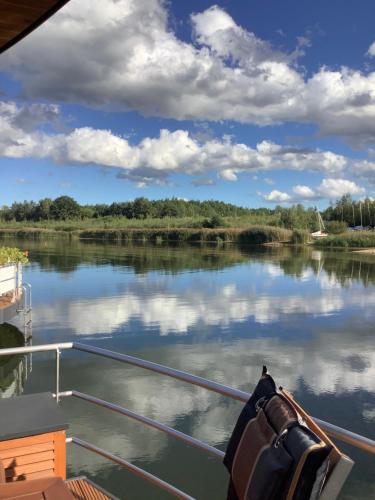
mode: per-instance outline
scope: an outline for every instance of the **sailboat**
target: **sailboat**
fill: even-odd
[[[325,226],[322,218],[319,211],[317,210],[316,210],[319,226],[319,230],[312,233],[311,234],[312,237],[315,238],[319,238],[328,236],[328,235],[325,231]]]

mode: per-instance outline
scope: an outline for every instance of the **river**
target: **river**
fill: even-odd
[[[186,371],[247,391],[252,390],[265,363],[278,383],[293,392],[297,399],[312,415],[375,439],[375,257],[345,252],[325,252],[308,248],[252,248],[133,246],[53,239],[36,241],[4,241],[8,245],[16,245],[29,250],[30,262],[23,275],[33,288],[33,344],[75,340],[130,354]],[[85,353],[63,352],[61,390],[76,389],[124,406],[190,434],[223,450],[241,408],[239,403],[187,384]],[[77,399],[67,398],[60,403],[71,424],[69,433],[92,442],[163,478],[200,499],[225,499],[227,475],[222,465],[215,460],[157,431]],[[122,499],[163,498],[167,496],[105,460],[69,444],[69,475],[87,474]],[[374,457],[340,443],[341,448],[357,462],[339,499],[375,499]],[[52,354],[41,353],[28,360],[28,376],[22,375],[23,393],[54,391],[54,360]]]

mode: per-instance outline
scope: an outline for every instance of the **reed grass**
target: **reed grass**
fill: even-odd
[[[0,221],[0,229],[16,230],[25,229],[42,229],[69,232],[77,230],[106,229],[124,229],[129,228],[133,229],[156,228],[168,229],[175,228],[203,228],[207,218],[205,217],[166,217],[160,218],[130,219],[119,216],[104,216],[106,217],[76,219],[70,220],[18,221]],[[265,215],[260,216],[255,214],[235,217],[220,217],[223,227],[230,227],[234,228],[245,227],[252,225],[277,225],[277,217]]]
[[[306,230],[294,230],[291,236],[291,240],[290,241],[292,244],[301,245],[307,244],[311,242],[312,238],[310,232]]]
[[[70,229],[66,231],[62,229],[49,229],[32,227],[28,228],[0,229],[0,237],[15,237],[29,239],[37,239],[65,235],[70,238],[91,239],[131,242],[153,242],[159,244],[167,242],[192,243],[200,242],[221,244],[226,243],[236,243],[254,245],[276,242],[290,242],[292,231],[279,227],[254,225],[245,227],[208,228],[192,227],[152,227],[134,228],[130,227],[108,228]]]
[[[337,235],[333,235],[318,239],[313,244],[320,247],[331,248],[366,248],[375,247],[375,231],[354,231],[352,232],[348,232]]]

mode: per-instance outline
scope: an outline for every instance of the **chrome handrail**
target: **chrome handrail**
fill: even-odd
[[[212,391],[239,401],[247,401],[251,395],[246,392],[223,385],[192,374],[152,362],[124,354],[115,352],[105,349],[74,342],[73,344],[73,348],[85,352],[99,355],[108,358],[123,362],[162,374]]]
[[[157,421],[120,406],[81,392],[73,390],[60,393],[60,397],[65,397],[72,396],[92,403],[119,413],[148,426],[154,428],[174,437],[192,446],[204,451],[218,459],[222,460],[224,457],[224,452],[180,431],[179,431]]]
[[[144,479],[158,487],[170,493],[176,497],[185,500],[193,500],[195,499],[172,485],[148,472],[121,458],[86,441],[76,437],[67,438],[66,442],[71,442],[89,450],[114,462],[138,476]]]
[[[348,430],[342,428],[333,424],[321,420],[315,417],[312,417],[315,422],[331,437],[342,441],[350,445],[358,448],[373,454],[375,454],[375,441],[371,439]]]
[[[197,385],[204,388],[239,401],[247,402],[252,394],[236,389],[181,371],[128,355],[123,354],[96,347],[74,342],[73,348],[86,352],[98,355],[140,367],[195,385]],[[317,424],[331,436],[342,441],[371,453],[375,454],[375,441],[373,440],[313,417]]]
[[[131,356],[84,344],[73,342],[61,343],[22,347],[18,348],[10,348],[0,349],[0,356],[33,352],[57,351],[67,349],[75,349],[126,363],[153,371],[212,391],[239,401],[246,402],[252,394],[236,389],[178,370]],[[313,419],[331,436],[358,448],[373,454],[375,454],[375,441],[355,433],[316,418]],[[59,391],[59,370],[56,368],[56,399],[65,394]],[[56,354],[56,364],[59,365],[58,360],[59,356]]]
[[[36,345],[20,347],[12,348],[4,348],[0,349],[0,356],[8,355],[29,354],[27,353],[40,352],[55,351],[58,349],[62,350],[67,349],[73,349],[73,342],[65,342],[63,343],[57,343]]]
[[[21,287],[24,291],[24,312],[26,313],[30,313],[32,309],[32,287],[30,283],[26,282],[22,283]]]

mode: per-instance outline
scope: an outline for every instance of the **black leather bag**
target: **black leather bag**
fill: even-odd
[[[263,366],[263,373],[252,395],[240,414],[226,451],[224,462],[230,473],[230,482],[228,492],[228,500],[310,500],[313,490],[316,499],[318,498],[328,471],[331,446],[312,430],[299,411],[289,394],[281,389],[277,390],[275,382]]]

